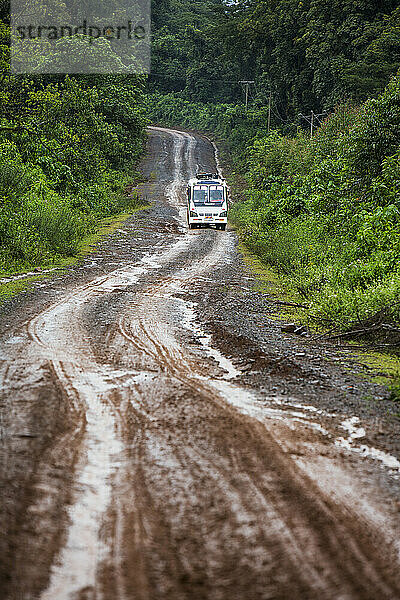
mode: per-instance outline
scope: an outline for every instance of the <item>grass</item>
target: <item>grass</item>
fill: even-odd
[[[271,299],[272,304],[276,299],[277,312],[268,314],[272,318],[276,318],[288,320],[302,324],[308,324],[309,320],[309,316],[304,308],[282,304],[284,302],[296,304],[302,304],[302,299],[292,290],[286,287],[282,277],[271,268],[261,261],[260,258],[250,251],[242,241],[238,246],[244,262],[251,272],[257,276],[258,282],[253,286],[253,290],[268,295]]]
[[[38,280],[46,278],[47,275],[38,273],[38,275],[27,277],[21,280],[14,281],[6,283],[0,284],[0,304],[8,300],[12,297],[17,295],[22,292],[27,291],[32,288],[34,282]]]
[[[259,281],[254,288],[257,291],[270,294],[270,295],[280,297],[278,298],[286,297],[286,291],[278,275],[270,268],[265,265],[257,256],[250,252],[244,244],[240,241],[239,248],[246,266],[250,268],[252,272],[256,274]]]
[[[400,402],[400,358],[393,355],[376,352],[364,352],[360,351],[355,354],[357,361],[368,367],[370,371],[370,379],[375,383],[386,386],[390,390],[392,399]]]
[[[121,213],[111,217],[104,218],[99,221],[97,230],[87,236],[80,242],[78,252],[73,256],[62,258],[54,262],[51,266],[51,270],[56,269],[57,271],[68,268],[81,260],[91,252],[95,250],[96,246],[102,239],[116,231],[127,219],[137,212],[149,207],[149,205],[141,205],[128,212]],[[19,294],[32,288],[33,283],[41,279],[46,279],[52,275],[49,273],[42,273],[38,272],[38,274],[14,281],[0,284],[0,304]],[[16,271],[13,273],[5,273],[4,277],[11,277],[14,275],[21,275],[32,270],[25,271]],[[39,268],[46,267],[49,265],[39,265]]]
[[[78,250],[75,256],[64,258],[59,261],[58,266],[65,267],[75,264],[82,258],[94,250],[99,241],[114,232],[131,216],[137,212],[149,207],[149,205],[144,204],[133,209],[133,210],[99,220],[99,225],[97,230],[87,236],[80,242]]]

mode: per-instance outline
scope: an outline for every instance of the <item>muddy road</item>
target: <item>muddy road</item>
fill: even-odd
[[[188,133],[152,128],[143,168],[148,180],[139,190],[153,205],[133,217],[77,266],[36,283],[33,290],[5,304],[0,323],[1,397],[1,598],[9,600],[273,600],[391,600],[400,599],[400,523],[398,418],[392,417],[397,410],[384,389],[365,380],[346,357],[306,339],[283,332],[266,295],[256,291],[256,281],[241,260],[234,231],[188,230],[185,223],[185,181],[199,169],[215,169],[215,150],[206,139]]]

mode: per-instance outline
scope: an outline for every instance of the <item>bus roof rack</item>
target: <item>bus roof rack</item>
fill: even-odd
[[[219,174],[208,173],[204,172],[199,172],[196,174],[196,178],[199,179],[205,180],[209,179],[211,180],[216,179],[220,179],[220,178]]]

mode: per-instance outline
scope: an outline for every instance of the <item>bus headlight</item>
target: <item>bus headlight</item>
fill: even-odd
[[[222,211],[224,212],[221,212],[219,216],[222,217],[227,217],[227,211]]]
[[[198,217],[198,214],[194,211],[190,211],[189,214],[190,217]]]

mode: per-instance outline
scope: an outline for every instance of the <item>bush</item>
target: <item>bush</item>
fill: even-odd
[[[34,265],[52,262],[59,257],[75,254],[83,236],[94,229],[99,219],[127,210],[136,202],[124,194],[124,189],[132,177],[136,163],[143,149],[145,119],[143,109],[143,80],[139,77],[106,77],[86,78],[53,77],[48,80],[38,77],[34,79],[4,76],[0,109],[0,269],[7,270],[28,268]],[[13,121],[9,119],[9,106],[14,106]]]
[[[293,139],[275,133],[252,143],[248,151],[248,188],[245,199],[232,207],[231,218],[241,227],[246,242],[264,261],[274,267],[312,307],[312,312],[345,328],[362,319],[367,319],[383,310],[400,324],[398,297],[400,284],[400,84],[397,76],[379,98],[367,101],[360,109],[347,104],[338,107],[333,115],[327,119],[313,139],[305,139],[301,132]]]

